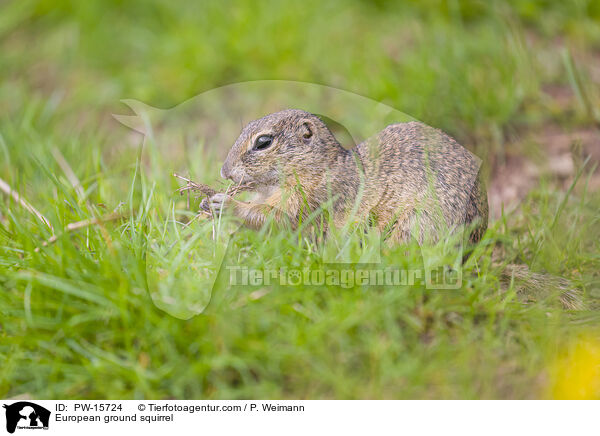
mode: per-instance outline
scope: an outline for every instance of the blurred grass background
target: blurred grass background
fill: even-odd
[[[262,2],[104,1],[1,1],[0,6],[0,176],[59,227],[113,210],[123,201],[136,218],[62,239],[38,253],[33,250],[51,234],[29,214],[2,196],[0,270],[0,397],[28,395],[43,398],[239,398],[243,397],[414,398],[481,398],[598,397],[597,352],[599,336],[597,311],[599,248],[597,173],[588,171],[599,159],[600,3],[596,1],[348,1]],[[155,198],[172,199],[175,181],[164,182],[172,170],[165,161],[160,175],[137,167],[139,149],[130,132],[109,116],[123,111],[121,98],[134,98],[165,109],[219,85],[258,79],[300,80],[342,88],[383,102],[448,132],[485,160],[496,214],[479,262],[484,266],[458,295],[429,294],[423,289],[352,290],[283,288],[241,304],[215,303],[219,309],[184,322],[156,309],[144,291],[143,252],[148,235],[169,213],[149,206]],[[510,293],[498,293],[498,271],[487,262],[493,245],[501,245],[505,259],[570,278],[583,289],[591,310],[569,314],[541,301],[524,306]],[[260,267],[283,254],[281,267],[315,261],[306,247],[290,246],[283,237],[262,245],[259,235],[241,232],[239,250],[254,254]],[[74,189],[52,150],[59,150],[81,182],[83,194]],[[593,158],[570,196],[567,190],[586,155]],[[592,375],[567,383],[566,369],[581,365]],[[502,218],[500,204],[509,201],[521,207]],[[388,255],[389,264],[408,262],[399,251]],[[206,174],[215,175],[219,166],[195,162]],[[210,235],[205,223],[193,231]]]

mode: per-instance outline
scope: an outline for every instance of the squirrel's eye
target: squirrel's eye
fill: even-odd
[[[262,150],[267,148],[271,145],[273,141],[273,137],[269,135],[262,135],[257,138],[253,147],[253,150]]]

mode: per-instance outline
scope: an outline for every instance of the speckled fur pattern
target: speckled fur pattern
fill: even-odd
[[[305,217],[329,201],[334,224],[339,227],[346,222],[353,207],[357,203],[355,220],[370,219],[393,240],[404,242],[416,237],[420,242],[437,240],[442,233],[471,225],[470,241],[478,242],[487,228],[488,207],[485,189],[480,179],[478,159],[443,132],[418,122],[391,124],[374,137],[349,150],[343,148],[323,122],[318,117],[300,110],[290,109],[268,115],[249,123],[243,130],[228,154],[220,174],[236,182],[252,183],[258,187],[256,198],[249,202],[242,202],[232,199],[234,213],[252,228],[260,228],[271,213],[278,223],[288,223],[293,228]],[[265,150],[252,150],[257,137],[265,134],[273,136],[272,145]]]

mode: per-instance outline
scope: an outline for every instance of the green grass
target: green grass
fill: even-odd
[[[478,2],[410,2],[403,7],[386,2],[304,2],[257,5],[240,2],[226,11],[216,1],[196,10],[181,2],[51,2],[26,0],[4,3],[0,10],[0,176],[49,219],[59,240],[41,248],[52,233],[45,224],[3,195],[0,206],[0,397],[82,398],[550,398],[565,375],[555,370],[560,359],[571,356],[573,342],[600,340],[599,218],[600,194],[586,189],[589,164],[572,192],[557,189],[553,178],[543,179],[518,210],[492,223],[485,239],[465,266],[465,281],[459,291],[431,291],[419,283],[412,286],[230,286],[227,269],[221,269],[212,296],[205,291],[219,269],[200,263],[227,241],[227,221],[217,232],[220,243],[213,242],[213,224],[200,218],[187,227],[179,224],[190,218],[185,197],[178,197],[173,171],[188,170],[194,180],[212,183],[218,178],[219,152],[192,142],[183,154],[174,156],[151,141],[145,142],[109,117],[111,113],[124,113],[121,98],[134,98],[162,107],[171,107],[203,91],[232,82],[261,79],[301,80],[339,87],[385,102],[419,119],[448,131],[492,164],[503,161],[506,145],[521,133],[542,130],[551,122],[567,129],[590,126],[597,122],[598,88],[587,62],[600,47],[597,2]],[[318,246],[293,232],[241,230],[233,235],[224,264],[273,269],[324,266]],[[586,311],[563,311],[552,298],[524,302],[511,286],[501,291],[501,266],[490,261],[493,248],[501,253],[501,262],[529,264],[532,270],[569,278],[583,291]],[[382,265],[420,268],[417,247],[384,247]],[[573,90],[573,107],[553,110],[542,90],[548,84]],[[63,234],[68,223],[105,215],[116,209],[125,216],[120,220]],[[374,248],[351,237],[351,260],[358,261]],[[75,189],[53,150],[58,150],[81,182],[82,190]],[[202,314],[190,316],[208,303]]]

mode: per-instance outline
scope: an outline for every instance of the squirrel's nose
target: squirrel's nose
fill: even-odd
[[[227,164],[225,162],[220,171],[220,173],[221,177],[226,179],[230,177],[229,169]]]

